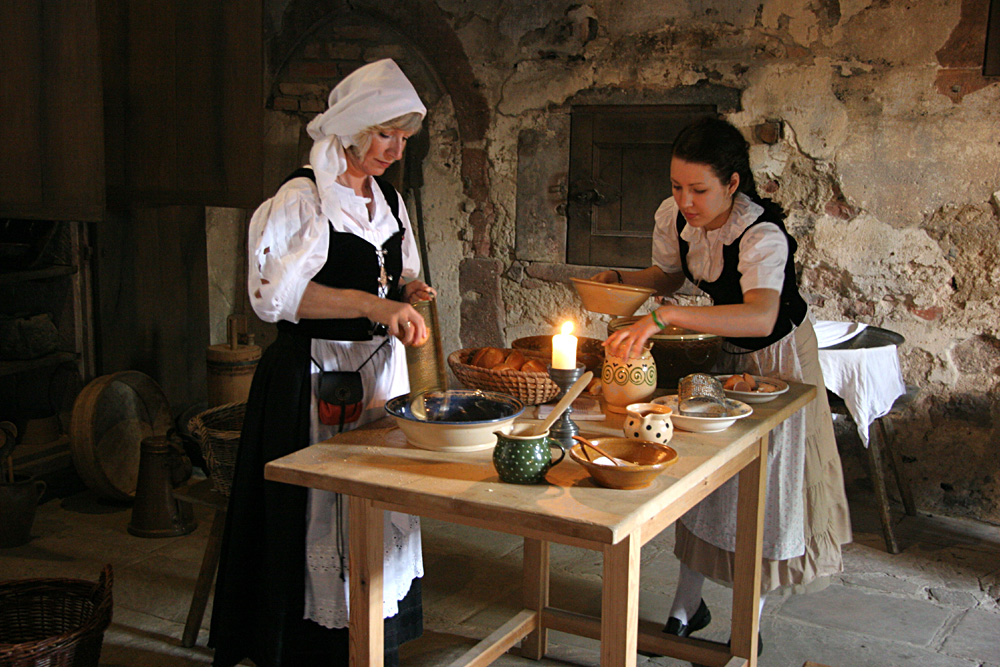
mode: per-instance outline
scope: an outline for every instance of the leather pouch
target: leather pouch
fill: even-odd
[[[326,425],[339,426],[356,421],[360,418],[362,412],[364,391],[360,371],[325,371],[320,374],[318,390],[318,409],[320,421]]]

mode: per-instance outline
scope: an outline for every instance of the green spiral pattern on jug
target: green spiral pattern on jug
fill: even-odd
[[[624,365],[616,363],[605,363],[602,372],[602,381],[606,384],[615,384],[623,386],[627,384],[655,386],[657,377],[655,365],[644,365],[634,366],[630,364]]]

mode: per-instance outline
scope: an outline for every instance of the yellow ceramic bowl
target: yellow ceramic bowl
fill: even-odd
[[[677,461],[678,455],[674,449],[666,445],[621,437],[604,437],[591,440],[598,447],[612,457],[635,464],[628,466],[618,466],[592,462],[601,455],[582,444],[575,444],[569,451],[571,457],[586,469],[596,483],[607,488],[622,489],[637,489],[649,486],[662,471]]]
[[[588,311],[624,317],[631,316],[656,291],[650,288],[614,283],[603,283],[591,280],[571,278],[575,288],[582,301],[584,306]]]

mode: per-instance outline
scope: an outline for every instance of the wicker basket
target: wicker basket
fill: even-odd
[[[198,414],[189,421],[189,429],[194,437],[199,441],[206,462],[209,468],[209,475],[213,482],[215,489],[226,496],[230,493],[239,442],[246,408],[246,401],[217,406]]]
[[[98,667],[104,633],[111,621],[113,603],[112,592],[113,576],[111,564],[105,566],[98,582],[72,579],[30,579],[0,582],[0,664],[4,667]]]
[[[546,372],[499,371],[473,366],[469,363],[473,355],[480,348],[469,348],[452,352],[448,358],[450,367],[460,382],[468,388],[501,392],[512,396],[526,405],[537,405],[551,400],[557,396],[560,390],[559,386],[554,383]],[[548,361],[544,355],[537,355],[525,350],[520,350],[525,357]]]

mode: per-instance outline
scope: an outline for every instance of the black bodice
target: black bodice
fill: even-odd
[[[740,242],[749,229],[762,222],[772,222],[777,225],[786,238],[788,249],[777,319],[771,333],[765,337],[726,337],[727,342],[750,351],[762,349],[782,339],[803,321],[807,311],[807,305],[799,293],[794,266],[794,255],[798,244],[787,232],[781,219],[777,216],[777,220],[765,220],[768,216],[765,212],[744,230],[731,244],[723,246],[723,269],[719,277],[713,282],[699,281],[696,285],[710,295],[716,305],[743,304],[743,295],[740,283],[741,274],[738,268]],[[683,274],[691,281],[695,282],[687,263],[688,244],[680,235],[686,224],[683,215],[678,211],[676,223]]]
[[[382,254],[388,289],[386,298],[399,300],[401,295],[400,280],[402,269],[402,246],[405,230],[398,214],[398,196],[391,184],[374,177],[390,207],[398,225],[398,230],[378,248],[362,238],[350,233],[334,231],[331,224],[329,249],[326,261],[312,281],[324,286],[342,289],[354,289],[378,295],[382,270],[378,255]],[[320,339],[351,341],[371,340],[375,336],[386,336],[387,330],[385,326],[362,317],[345,319],[302,319],[297,323],[282,321],[278,323],[278,330]],[[315,182],[314,172],[308,168],[302,168],[290,175],[286,181],[296,177],[307,177]]]

